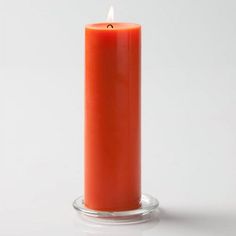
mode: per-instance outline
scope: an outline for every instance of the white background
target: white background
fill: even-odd
[[[203,235],[212,236],[223,235],[232,236],[236,235],[236,13],[236,2],[228,0],[148,0],[144,1],[130,0],[105,1],[91,0],[0,0],[0,234],[5,236],[24,235],[61,235],[65,236],[76,235]],[[84,36],[84,24],[105,20],[110,4],[114,4],[116,21],[128,21],[143,24],[142,108],[142,190],[159,198],[161,206],[160,211],[150,223],[119,227],[98,226],[81,221],[71,206],[73,200],[78,196],[83,194],[83,142]]]

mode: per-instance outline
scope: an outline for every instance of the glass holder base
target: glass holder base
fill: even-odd
[[[146,194],[142,194],[140,207],[137,209],[125,211],[99,211],[90,209],[85,206],[83,196],[78,197],[73,203],[73,205],[74,209],[78,211],[80,213],[85,216],[87,216],[90,218],[96,219],[96,223],[115,224],[122,224],[137,223],[146,221],[150,219],[150,215],[159,205],[159,204],[158,200],[150,195]]]

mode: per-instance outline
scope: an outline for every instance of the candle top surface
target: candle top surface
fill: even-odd
[[[86,27],[86,29],[97,30],[111,31],[122,30],[128,30],[137,29],[141,28],[141,25],[133,23],[114,22],[103,22],[101,23],[87,24]]]

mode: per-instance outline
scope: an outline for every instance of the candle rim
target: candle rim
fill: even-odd
[[[94,23],[86,24],[85,27],[86,29],[99,30],[108,30],[112,31],[121,30],[125,30],[140,29],[141,27],[141,25],[136,23],[124,22],[97,22],[99,23]],[[106,26],[110,24],[112,24],[114,27],[113,28],[107,28]],[[117,27],[115,27],[115,26],[119,26]],[[125,27],[120,27],[123,26]]]

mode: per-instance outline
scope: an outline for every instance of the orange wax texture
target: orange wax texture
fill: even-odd
[[[125,23],[112,23],[113,27],[107,28],[108,23],[99,23],[87,25],[85,31],[85,43],[86,47],[85,58],[85,153],[85,194],[84,198],[86,207],[96,210],[109,211],[118,211],[135,209],[140,206],[141,188],[140,138],[141,132],[140,122],[141,80],[141,25]]]

